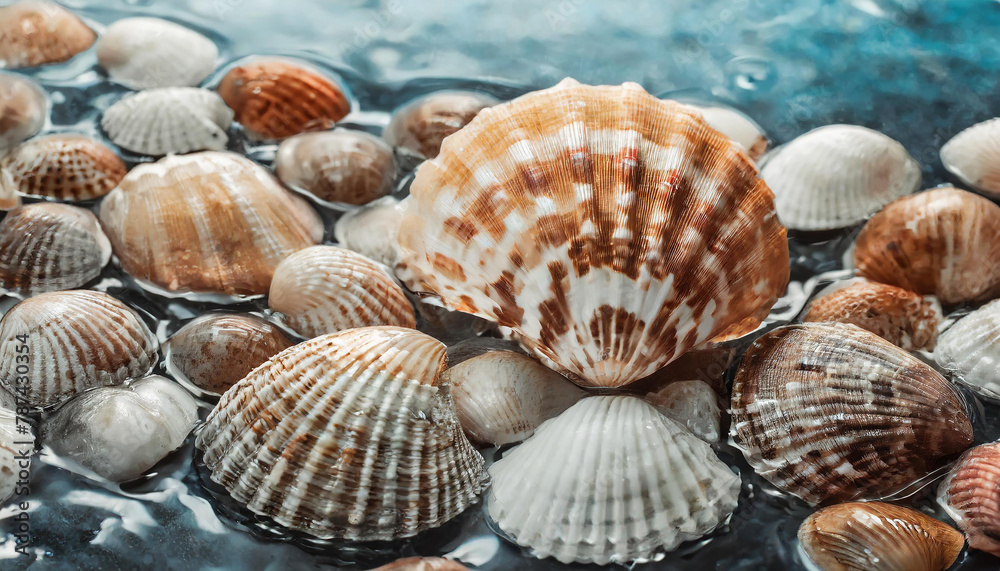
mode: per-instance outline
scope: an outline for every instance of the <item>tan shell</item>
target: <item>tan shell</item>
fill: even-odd
[[[99,141],[82,135],[70,134],[53,134],[33,139],[20,145],[0,160],[0,168],[9,171],[17,191],[24,195],[62,200],[77,201],[91,200],[105,195],[115,187],[126,174],[126,166],[115,152]]]
[[[389,124],[386,128],[383,136],[390,145],[406,149],[419,156],[430,159],[435,158],[440,151],[442,142],[446,137],[456,132],[471,122],[482,109],[496,105],[499,101],[484,93],[464,91],[440,91],[418,98],[395,111]]]
[[[1000,118],[995,118],[974,125],[956,135],[943,146],[940,152],[940,158],[945,167],[967,185],[993,198],[1000,198]]]
[[[0,169],[0,211],[5,211],[14,209],[21,205],[21,197],[17,194],[14,181],[10,173],[4,170]]]
[[[25,77],[11,73],[0,72],[0,155],[39,132],[45,123],[47,114],[47,102],[45,93],[39,85]]]
[[[435,557],[412,557],[401,559],[375,569],[372,571],[468,571],[468,568],[455,561],[447,559]]]
[[[4,503],[9,498],[13,496],[18,488],[24,486],[18,486],[21,470],[19,458],[25,455],[29,456],[33,455],[35,438],[34,431],[30,424],[26,424],[26,418],[18,415],[12,405],[9,409],[5,403],[0,408],[0,504]],[[27,426],[27,432],[22,432],[24,426]]]
[[[987,552],[1000,558],[1000,443],[990,443],[974,447],[965,453],[951,470],[940,486],[938,500],[948,514],[965,533],[971,548]]]
[[[263,294],[268,291],[274,270],[283,259],[294,252],[319,242],[323,234],[322,220],[306,201],[282,188],[266,169],[244,157],[231,153],[206,152],[167,158],[135,167],[103,201],[100,218],[125,271],[137,278],[169,292],[204,292],[245,295]]]
[[[398,230],[404,214],[404,210],[399,200],[391,196],[386,196],[355,210],[346,213],[335,223],[334,236],[340,246],[360,253],[372,259],[392,267],[397,263],[397,242]]]
[[[108,26],[97,43],[97,56],[99,65],[107,72],[110,79],[133,89],[144,89],[180,86],[196,86],[211,74],[218,58],[218,49],[210,39],[197,32],[173,22],[156,18],[139,17],[119,19]]]
[[[897,286],[921,294],[934,294],[946,305],[988,300],[1000,294],[1000,207],[980,196],[951,187],[942,187],[899,199],[874,216],[864,227],[857,238],[853,258],[858,275],[879,282]]]
[[[278,354],[224,394],[196,440],[213,480],[227,489],[234,498],[255,513],[268,516],[284,526],[322,538],[339,538],[364,541],[406,538],[444,524],[475,502],[486,483],[483,460],[463,435],[448,391],[437,382],[446,362],[443,344],[415,330],[387,327],[355,329],[310,340]]]
[[[62,62],[90,48],[97,38],[97,34],[71,12],[52,2],[22,1],[0,8],[0,68],[22,68]]]
[[[203,150],[224,151],[229,140],[227,131],[233,120],[233,113],[216,93],[206,89],[189,87],[168,87],[148,90],[126,96],[109,107],[102,116],[101,126],[115,144],[133,152],[154,156]]]
[[[421,165],[413,184],[398,238],[401,254],[396,273],[412,291],[436,298],[447,307],[494,321],[549,366],[581,384],[609,387],[623,385],[654,372],[693,347],[713,337],[759,324],[786,286],[789,268],[785,231],[775,217],[772,195],[744,153],[685,106],[653,97],[634,84],[594,87],[566,80],[558,85],[482,111],[466,128],[447,138],[438,157]]]

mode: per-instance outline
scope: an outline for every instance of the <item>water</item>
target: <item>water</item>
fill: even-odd
[[[917,0],[802,0],[793,4],[774,0],[681,0],[647,5],[566,0],[464,1],[460,2],[348,1],[334,5],[326,1],[208,0],[100,2],[77,0],[65,3],[98,28],[124,16],[153,15],[180,21],[212,37],[220,46],[222,66],[251,54],[282,54],[304,58],[345,81],[357,110],[344,123],[378,134],[390,110],[421,94],[444,88],[477,89],[504,100],[570,76],[588,83],[639,82],[654,94],[676,93],[730,104],[750,114],[778,144],[824,123],[847,122],[873,127],[902,142],[923,167],[925,187],[950,182],[936,156],[941,144],[960,130],[1000,111],[1000,3],[984,0],[925,1]],[[316,541],[286,532],[234,505],[200,472],[190,438],[186,445],[157,465],[145,479],[121,486],[67,471],[74,467],[43,449],[33,462],[31,505],[33,544],[30,557],[17,557],[11,534],[12,505],[1,508],[0,568],[7,569],[145,568],[284,569],[366,569],[401,556],[451,553],[475,568],[490,570],[570,568],[553,562],[522,557],[517,548],[493,534],[479,505],[446,526],[400,544],[348,545]],[[729,525],[703,540],[687,544],[644,569],[805,569],[794,533],[812,509],[779,493],[753,474],[737,450],[723,442],[719,455],[744,475],[741,502]],[[63,65],[27,71],[51,94],[51,116],[45,132],[74,131],[99,136],[98,115],[127,90],[102,82],[92,50]],[[811,293],[839,271],[855,229],[826,236],[795,236],[790,240],[793,282],[769,319],[768,328],[795,318]],[[162,298],[143,290],[113,265],[96,285],[137,307],[162,338],[199,313],[220,308],[216,303]],[[1000,437],[1000,407],[987,404],[976,422],[977,443]],[[997,560],[982,554],[962,553],[955,570],[997,569]],[[268,165],[275,147],[250,145],[235,136],[231,147]],[[919,508],[944,518],[931,499],[932,486],[910,498]],[[262,300],[238,300],[226,310],[266,312]],[[149,159],[123,153],[130,164]],[[338,213],[326,210],[324,217],[331,223]],[[0,312],[14,300],[2,299]]]

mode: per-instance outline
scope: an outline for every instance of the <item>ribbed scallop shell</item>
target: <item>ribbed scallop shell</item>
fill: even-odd
[[[386,141],[394,147],[401,147],[421,157],[432,159],[439,155],[443,139],[470,123],[482,109],[496,105],[498,100],[484,93],[454,90],[435,92],[419,98],[396,110],[383,134]]]
[[[646,394],[643,398],[658,409],[663,414],[679,423],[701,439],[711,444],[718,443],[720,436],[721,417],[722,413],[719,404],[719,396],[709,384],[700,380],[681,380],[669,383],[661,388]]]
[[[22,468],[17,457],[25,455],[29,456],[33,455],[35,438],[33,429],[29,425],[27,432],[20,432],[18,427],[26,425],[26,418],[18,416],[14,409],[0,406],[0,504],[13,496],[18,488],[18,482]]]
[[[874,216],[863,228],[856,240],[853,257],[857,275],[879,282],[897,286],[921,294],[934,294],[945,305],[988,300],[1000,294],[1000,207],[980,196],[951,187],[942,187],[899,199]]]
[[[635,84],[593,87],[567,80],[556,86],[483,111],[465,128],[446,139],[439,157],[422,165],[414,181],[399,235],[401,256],[396,273],[412,291],[436,295],[446,307],[493,320],[551,367],[588,386],[619,386],[648,375],[695,346],[718,335],[758,325],[786,286],[789,268],[785,232],[775,217],[772,195],[744,153],[685,106],[652,97]]]
[[[287,325],[305,337],[313,337],[357,327],[389,325],[412,328],[416,326],[414,310],[404,291],[385,267],[355,252],[337,247],[321,245],[303,249],[287,257],[275,270],[268,298],[269,307],[280,314]]]
[[[949,371],[963,384],[982,397],[994,401],[1000,401],[1000,300],[995,300],[972,312],[959,320],[942,334],[934,354],[935,361],[943,368]]]
[[[40,86],[27,78],[11,73],[0,73],[0,155],[37,133],[45,124],[47,113],[47,103],[45,93]]]
[[[79,201],[95,199],[105,195],[113,189],[126,174],[126,166],[115,152],[99,141],[82,135],[70,134],[55,134],[36,138],[22,144],[0,160],[0,168],[9,171],[17,191],[24,195],[62,200]]]
[[[62,62],[90,48],[98,36],[74,14],[52,2],[22,1],[0,8],[0,68],[22,68]]]
[[[155,156],[203,150],[224,150],[228,142],[227,131],[233,119],[233,113],[216,93],[205,89],[190,87],[169,87],[148,90],[128,95],[108,108],[102,117],[101,126],[116,145],[137,153]]]
[[[110,259],[112,251],[110,242],[103,232],[96,216],[86,209],[55,203],[27,204],[10,212],[0,223],[0,289],[25,295],[77,288],[97,278]]]
[[[76,290],[41,294],[18,303],[0,321],[0,384],[24,398],[32,407],[49,407],[92,387],[120,384],[127,379],[146,374],[156,361],[157,345],[156,339],[137,313],[120,301],[106,294],[93,291]],[[15,382],[15,336],[27,335],[31,360],[27,386]]]
[[[206,152],[172,157],[135,167],[103,201],[99,216],[124,269],[133,276],[172,292],[219,292],[229,294],[265,294],[268,290],[274,270],[289,254],[321,241],[323,233],[322,221],[306,201],[284,189],[265,168],[241,156],[230,153]]]
[[[1000,558],[1000,443],[991,443],[974,447],[962,456],[939,487],[939,502],[948,514],[965,533],[971,548],[987,552]]]
[[[814,323],[781,327],[761,337],[747,352],[733,382],[731,433],[752,467],[771,484],[810,503],[884,497],[909,485],[950,461],[973,443],[972,427],[960,394],[944,377],[915,357],[879,337],[850,324]]]
[[[292,60],[277,58],[259,58],[232,68],[223,78],[216,89],[222,98],[235,113],[236,119],[253,139],[281,139],[303,132],[329,129],[350,112],[350,103],[342,89],[331,80],[306,64]]]
[[[893,200],[917,190],[921,180],[920,166],[899,143],[876,131],[855,125],[829,125],[808,132],[775,151],[762,168],[761,175],[773,191],[779,217],[785,226],[797,230],[818,231],[847,227],[863,221]]]
[[[490,467],[493,483],[487,503],[490,516],[502,530],[537,558],[552,557],[564,563],[621,563],[648,559],[659,551],[672,550],[684,541],[701,538],[727,520],[737,506],[741,478],[722,463],[708,445],[640,399],[627,396],[596,396],[583,399],[558,417],[543,424],[534,435]]]
[[[690,104],[698,110],[707,123],[745,150],[750,158],[756,161],[764,154],[768,146],[768,139],[761,127],[744,114],[736,110],[725,107]]]
[[[374,571],[468,571],[468,568],[455,561],[447,559],[435,557],[411,557],[398,560],[373,570]]]
[[[144,89],[181,86],[196,86],[212,73],[218,56],[218,49],[210,39],[188,28],[166,20],[140,17],[117,20],[106,29],[97,44],[96,50],[99,65],[107,72],[110,79],[133,89]]]
[[[802,319],[806,322],[820,322],[829,321],[853,324],[873,333],[906,350],[933,350],[937,339],[937,330],[942,318],[940,303],[932,296],[922,296],[901,288],[861,279],[853,279],[841,284],[835,284],[828,290],[812,301],[808,311]]]
[[[210,415],[197,441],[213,479],[253,512],[268,516],[284,526],[319,537],[359,540],[388,540],[408,537],[444,524],[475,502],[486,483],[483,460],[462,433],[449,393],[437,383],[445,362],[445,346],[416,330],[382,327],[356,329],[313,339],[278,354],[227,392]]]
[[[994,118],[972,126],[961,132],[945,144],[940,151],[940,158],[945,167],[964,183],[981,192],[994,198],[1000,197],[1000,118]]]
[[[824,508],[808,517],[799,528],[798,537],[806,553],[822,571],[943,571],[953,564],[964,546],[964,539],[960,533],[951,527],[925,514],[906,508],[879,502],[852,502]]]
[[[395,266],[398,256],[397,239],[399,227],[404,214],[404,210],[400,201],[392,196],[387,196],[345,214],[335,223],[334,236],[340,246],[357,252],[391,267]]]

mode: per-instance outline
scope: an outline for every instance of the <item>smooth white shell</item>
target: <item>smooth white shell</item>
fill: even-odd
[[[940,151],[941,161],[948,170],[969,186],[993,198],[1000,197],[1000,118],[995,118],[974,125],[959,133],[945,144]]]
[[[756,123],[739,111],[725,107],[696,105],[692,104],[702,115],[708,124],[729,138],[747,152],[751,159],[758,160],[767,149],[768,140],[762,129]]]
[[[114,143],[121,147],[137,153],[154,156],[203,150],[224,150],[228,142],[227,130],[232,122],[234,113],[215,92],[205,89],[189,87],[171,87],[148,90],[125,96],[106,110],[101,121],[102,127]]]
[[[369,203],[362,207],[344,214],[337,222],[334,228],[335,239],[342,247],[353,250],[393,268],[398,257],[396,240],[404,212],[403,203],[390,195]]]
[[[1000,401],[1000,300],[995,300],[983,306],[962,318],[940,335],[934,353],[934,359],[943,368],[952,373],[953,377],[980,396],[993,401]]]
[[[196,86],[213,72],[218,55],[218,49],[210,39],[190,29],[172,22],[156,18],[138,17],[115,21],[103,33],[97,43],[98,64],[107,71],[110,79],[136,90],[165,87],[186,86]]]
[[[645,399],[656,407],[660,412],[684,426],[695,435],[709,443],[717,443],[720,437],[721,411],[718,402],[718,395],[712,387],[700,380],[674,381],[661,388],[646,395]]]

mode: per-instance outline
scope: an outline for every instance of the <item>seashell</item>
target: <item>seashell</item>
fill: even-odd
[[[938,326],[942,320],[942,312],[939,301],[932,296],[922,296],[901,288],[861,279],[852,279],[842,283],[837,283],[822,292],[812,302],[802,321],[809,322],[833,322],[850,323],[873,333],[906,350],[934,350]]]
[[[45,94],[41,87],[27,78],[10,73],[0,73],[0,157],[11,148],[39,132],[46,122],[48,104]]]
[[[101,123],[109,138],[117,145],[128,150],[145,155],[158,156],[202,150],[224,150],[228,142],[227,131],[233,119],[233,113],[215,93],[205,89],[189,87],[170,87],[143,91],[125,96],[105,111]]]
[[[933,294],[945,305],[988,300],[1000,294],[1000,208],[985,198],[951,187],[941,187],[897,200],[873,217],[863,228],[856,240],[853,258],[857,274],[870,280],[900,287],[921,294]]]
[[[944,369],[952,373],[955,378],[983,398],[993,401],[1000,401],[1000,371],[997,366],[1000,361],[1000,300],[995,300],[966,315],[945,331],[940,337],[934,356],[935,361]]]
[[[798,538],[808,556],[823,571],[943,571],[953,565],[964,545],[964,539],[960,533],[948,525],[918,511],[881,502],[853,502],[827,507],[812,514],[799,528]]]
[[[718,403],[718,394],[711,386],[700,380],[674,381],[655,391],[645,394],[644,399],[657,408],[660,412],[683,426],[699,438],[711,444],[719,442],[721,419],[721,410]]]
[[[391,196],[387,196],[369,203],[358,209],[345,213],[337,222],[334,228],[335,239],[343,247],[360,253],[372,259],[393,267],[398,259],[396,243],[399,227],[403,217],[404,210],[399,200]]]
[[[971,549],[982,550],[1000,558],[1000,443],[991,443],[974,447],[965,453],[953,467],[939,487],[938,502],[966,535]]]
[[[737,506],[741,478],[730,470],[704,442],[639,398],[624,396],[595,396],[583,399],[556,418],[543,424],[534,435],[489,468],[493,482],[487,505],[490,516],[506,534],[537,558],[553,557],[563,563],[623,563],[646,560],[657,552],[675,549],[681,542],[700,538],[726,521]]]
[[[26,432],[21,432],[20,427],[24,426],[24,421],[18,416],[13,408],[0,407],[0,503],[4,502],[16,493],[18,480],[27,480],[30,475],[20,464],[19,457],[33,455],[35,439],[33,429],[29,426]]]
[[[196,86],[212,73],[219,54],[216,46],[208,37],[176,23],[156,18],[138,17],[117,20],[108,27],[97,43],[98,64],[105,70],[111,80],[136,90],[167,87]]]
[[[317,337],[324,334],[359,327],[388,325],[412,328],[416,326],[414,311],[403,290],[383,266],[355,252],[337,247],[321,245],[303,249],[287,257],[275,270],[268,298],[269,307],[280,314],[287,325],[305,337]]]
[[[73,13],[52,2],[22,1],[0,8],[0,68],[23,68],[63,62],[90,48],[98,36]]]
[[[760,323],[787,283],[789,267],[785,232],[774,216],[772,196],[746,155],[685,106],[654,98],[635,84],[593,87],[566,80],[558,85],[482,111],[468,126],[447,139],[438,158],[424,163],[417,173],[399,233],[400,257],[396,273],[412,291],[436,297],[444,306],[492,320],[549,366],[582,385],[618,387],[650,374],[692,348],[718,335]]]
[[[11,175],[16,191],[28,196],[75,201],[91,200],[105,195],[113,189],[126,174],[126,167],[122,159],[103,143],[89,137],[73,134],[55,134],[35,138],[17,147],[0,160],[0,169],[6,169]]]
[[[771,484],[812,504],[888,496],[917,481],[967,449],[973,442],[972,427],[959,392],[944,377],[915,357],[874,334],[850,324],[830,323],[811,323],[778,328],[758,339],[747,352],[733,382],[731,433],[750,465]]]
[[[43,425],[43,441],[57,454],[69,458],[87,469],[106,479],[118,482],[132,480],[142,475],[170,453],[181,446],[198,421],[198,405],[194,398],[179,385],[163,377],[154,375],[124,386],[100,387],[77,396],[59,408]]]
[[[101,386],[120,384],[127,379],[141,376],[148,372],[156,360],[157,344],[155,337],[136,312],[120,301],[106,294],[94,291],[76,290],[41,294],[22,301],[9,310],[0,321],[0,384],[36,408],[49,407],[85,390]],[[15,360],[15,337],[26,336],[29,355],[35,356],[29,364],[28,384],[18,383],[14,374]]]
[[[443,344],[415,330],[391,327],[355,329],[315,338],[278,354],[224,394],[196,440],[212,478],[252,512],[272,518],[281,525],[322,538],[337,538],[366,541],[405,538],[446,523],[473,503],[486,485],[483,460],[463,435],[446,388],[437,381],[446,361]]]
[[[349,113],[351,105],[342,89],[315,69],[301,62],[278,58],[258,58],[253,61],[233,68],[224,76],[217,88],[219,95],[235,113],[236,119],[253,139],[281,139],[304,132],[329,129]]]
[[[560,414],[587,394],[555,372],[510,347],[498,346],[495,340],[476,339],[454,345],[449,352],[450,366],[442,376],[443,383],[450,387],[462,428],[471,441],[488,446],[495,445],[499,446],[521,441],[532,435],[541,423]],[[464,359],[455,358],[465,352]]]
[[[5,211],[14,209],[21,205],[21,199],[16,190],[13,178],[8,171],[0,169],[0,211]]]
[[[855,125],[827,125],[802,135],[773,152],[762,167],[761,175],[774,193],[778,215],[784,225],[791,229],[809,231],[830,230],[852,226],[863,221],[893,200],[917,190],[921,180],[920,166],[899,143],[876,131]]]
[[[379,138],[364,132],[342,129],[301,134],[288,138],[279,145],[274,163],[277,176],[286,185],[303,191],[325,202],[362,205],[389,194],[393,191],[396,177],[396,164],[391,147]]]
[[[199,389],[215,394],[222,394],[253,370],[276,354],[295,344],[276,326],[262,318],[247,314],[208,314],[191,321],[171,336],[164,345],[165,359],[171,372],[194,385]]]
[[[100,218],[125,271],[139,279],[171,292],[218,292],[234,295],[267,293],[275,267],[291,253],[322,241],[323,222],[307,202],[282,188],[264,167],[233,153],[204,152],[190,155],[172,156],[153,163],[136,166],[102,202]]]
[[[945,144],[940,151],[940,157],[945,168],[969,186],[993,198],[1000,198],[1000,118],[995,118],[974,125],[959,133]]]
[[[468,568],[455,561],[437,557],[411,557],[398,560],[389,564],[379,567],[372,571],[468,571]]]
[[[471,91],[447,90],[432,93],[419,98],[396,110],[384,132],[383,137],[391,146],[405,149],[419,156],[429,159],[435,158],[439,154],[443,139],[468,125],[482,109],[496,105],[498,100],[487,94]]]
[[[27,204],[11,211],[0,223],[0,290],[26,295],[77,288],[97,278],[110,260],[112,251],[110,242],[101,229],[96,216],[86,209],[55,203]]]
[[[759,125],[744,114],[734,109],[725,107],[688,104],[697,109],[708,124],[743,149],[752,160],[757,161],[766,151],[769,143],[766,135]]]

